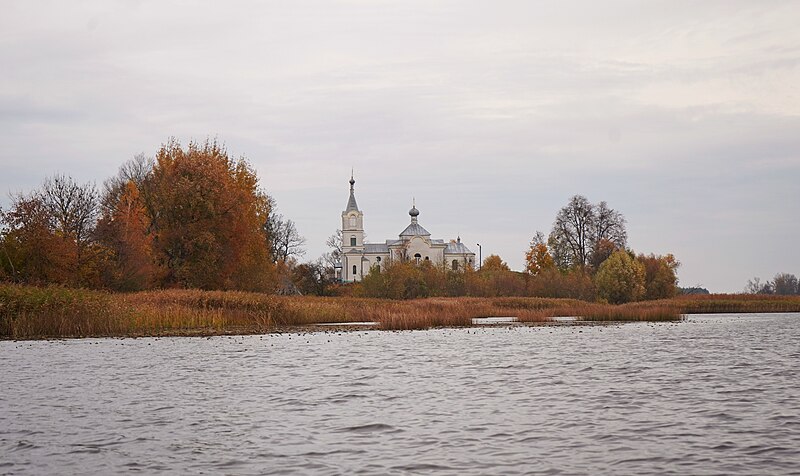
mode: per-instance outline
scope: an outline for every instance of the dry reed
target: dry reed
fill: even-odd
[[[471,326],[473,317],[515,317],[522,322],[546,322],[555,317],[573,316],[588,321],[679,321],[685,313],[731,312],[800,312],[800,297],[722,295],[677,297],[673,299],[616,305],[599,304],[570,299],[515,297],[481,298],[433,298],[404,301],[347,297],[282,296],[232,291],[165,290],[123,294],[77,289],[0,284],[0,337],[17,339],[58,337],[237,334],[261,333],[281,328],[319,324],[371,321],[378,322],[381,329],[399,330]]]

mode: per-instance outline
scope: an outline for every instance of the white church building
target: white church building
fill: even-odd
[[[342,264],[341,279],[345,282],[360,281],[375,266],[382,268],[393,260],[422,262],[428,261],[437,266],[444,266],[454,270],[464,269],[475,265],[475,255],[458,239],[447,242],[441,239],[432,239],[430,233],[418,223],[419,212],[414,204],[409,212],[411,222],[399,235],[399,239],[389,239],[382,243],[364,243],[364,234],[363,213],[358,207],[354,192],[355,181],[351,175],[350,184],[350,193],[346,209],[342,213]]]

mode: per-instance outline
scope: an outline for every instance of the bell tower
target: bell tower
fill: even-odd
[[[351,172],[350,187],[350,193],[346,209],[342,213],[342,240],[343,268],[342,277],[345,282],[353,281],[359,278],[362,272],[360,268],[362,264],[360,258],[364,250],[364,241],[363,214],[358,208],[354,192],[354,187],[355,181]]]

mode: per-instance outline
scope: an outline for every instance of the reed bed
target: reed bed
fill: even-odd
[[[683,319],[683,314],[679,307],[667,305],[649,305],[645,303],[635,303],[620,305],[599,304],[584,302],[577,304],[571,304],[522,313],[517,318],[522,322],[540,322],[550,320],[557,317],[574,317],[583,321],[678,321]]]
[[[522,322],[547,322],[557,317],[573,316],[585,321],[676,321],[685,313],[775,312],[800,312],[800,297],[720,295],[679,297],[674,299],[614,305],[592,303],[571,299],[516,297],[478,298],[472,297],[423,299],[404,301],[347,297],[282,296],[232,291],[166,290],[121,294],[89,290],[0,284],[0,338],[24,339],[58,337],[238,334],[263,333],[278,329],[327,323],[376,321],[381,329],[400,330],[471,326],[473,317],[515,317]]]
[[[60,336],[82,336],[94,334],[111,334],[117,331],[126,331],[120,327],[125,321],[124,310],[119,309],[111,295],[102,292],[54,287],[44,287],[0,285],[0,337],[10,337],[14,338]]]
[[[738,294],[713,294],[709,295],[686,295],[667,300],[653,301],[656,303],[674,305],[680,308],[684,313],[693,314],[709,313],[765,313],[788,312],[800,312],[800,295],[791,296]]]

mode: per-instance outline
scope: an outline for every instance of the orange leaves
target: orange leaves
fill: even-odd
[[[166,285],[212,289],[223,289],[227,288],[264,290],[270,287],[270,265],[263,228],[269,212],[269,199],[258,190],[258,178],[245,160],[233,160],[217,142],[207,142],[201,146],[191,142],[185,150],[177,142],[173,141],[162,147],[156,156],[156,162],[146,186],[151,196],[154,240],[156,253],[169,269]]]
[[[548,250],[547,246],[543,243],[533,243],[530,247],[525,256],[526,262],[526,272],[534,276],[538,275],[544,271],[555,268],[555,264],[553,259]]]

